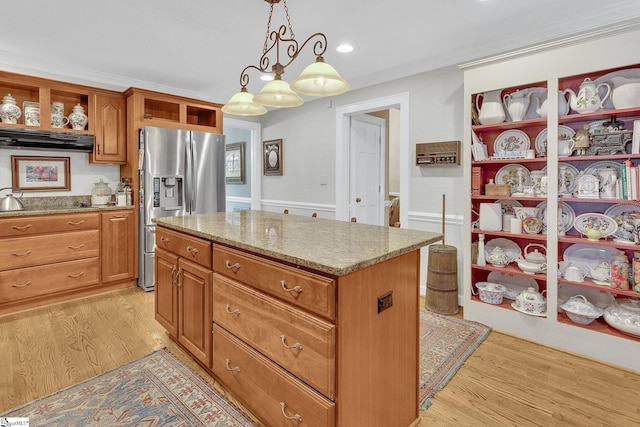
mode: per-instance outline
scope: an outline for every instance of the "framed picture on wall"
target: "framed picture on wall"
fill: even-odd
[[[15,156],[11,155],[12,171],[12,184],[13,188],[19,188],[23,191],[70,191],[71,187],[70,182],[70,157],[22,156]]]
[[[226,144],[225,166],[225,171],[226,183],[245,183],[244,166],[244,142]]]
[[[282,139],[277,139],[273,140],[263,141],[263,174],[266,176],[283,176],[282,162],[283,160],[282,153]]]

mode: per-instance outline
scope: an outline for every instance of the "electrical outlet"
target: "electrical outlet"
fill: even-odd
[[[378,314],[387,309],[393,306],[393,292],[391,291],[379,297],[378,298],[378,304],[377,311],[378,309]]]
[[[326,175],[320,175],[320,185],[328,185],[328,176]]]

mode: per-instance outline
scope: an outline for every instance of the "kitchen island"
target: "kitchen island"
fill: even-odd
[[[226,388],[267,425],[352,426],[409,426],[418,419],[420,248],[440,240],[442,235],[434,233],[258,211],[242,211],[156,219],[156,318],[180,344]]]

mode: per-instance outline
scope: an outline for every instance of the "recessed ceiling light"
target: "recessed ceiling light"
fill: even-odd
[[[353,51],[353,46],[348,44],[343,44],[338,46],[337,46],[336,50],[339,52],[343,53],[347,53]]]

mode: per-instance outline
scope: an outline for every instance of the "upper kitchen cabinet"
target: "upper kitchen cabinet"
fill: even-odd
[[[92,107],[91,114],[94,118],[94,126],[95,142],[94,151],[90,156],[90,162],[95,163],[117,163],[122,164],[126,163],[126,101],[123,95],[117,94],[92,93],[90,99]]]
[[[222,133],[222,105],[199,100],[181,97],[135,88],[131,88],[124,93],[128,98],[129,120],[133,121],[133,128],[140,128],[147,125],[152,126],[175,128],[213,133]]]
[[[21,112],[15,121],[3,117],[0,126],[37,130],[95,135],[95,146],[94,151],[89,160],[94,163],[109,163],[124,164],[126,160],[126,103],[123,95],[118,92],[53,80],[0,71],[0,95],[3,99],[3,106],[7,101],[14,102]],[[82,120],[75,120],[78,116]]]

